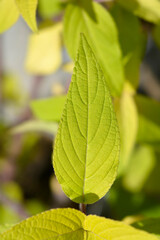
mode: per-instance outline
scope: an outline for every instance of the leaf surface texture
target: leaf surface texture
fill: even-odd
[[[56,139],[54,154],[54,167],[58,180],[67,196],[76,202],[89,204],[94,202],[103,197],[110,187],[115,179],[117,171],[119,155],[119,132],[111,97],[102,72],[92,51],[84,35],[81,35],[81,39],[71,83],[59,128]]]
[[[57,209],[55,210],[51,210],[30,218],[16,225],[12,228],[5,232],[0,235],[1,240],[14,240],[18,239],[25,240],[77,240],[109,240],[107,239],[117,240],[121,239],[126,240],[154,240],[158,239],[150,234],[137,230],[123,223],[116,221],[99,217],[93,215],[86,216],[82,213],[77,210],[71,209]]]

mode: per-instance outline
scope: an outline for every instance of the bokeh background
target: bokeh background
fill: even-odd
[[[32,104],[33,100],[49,98],[66,94],[70,83],[73,64],[64,45],[63,36],[60,37],[60,47],[57,46],[59,52],[61,56],[58,66],[49,74],[33,74],[31,69],[26,68],[32,32],[22,18],[18,18],[20,19],[7,31],[0,35],[0,224],[9,223],[14,223],[45,210],[52,208],[63,207],[71,207],[78,208],[79,206],[68,199],[62,191],[56,179],[52,165],[52,155],[55,135],[57,130],[58,123],[54,122],[38,121]],[[146,171],[146,175],[141,183],[142,186],[138,189],[124,183],[123,175],[118,177],[111,190],[105,197],[95,204],[88,206],[87,212],[109,217],[120,220],[126,218],[126,221],[132,221],[128,216],[135,216],[138,220],[141,216],[160,217],[160,180],[158,183],[160,169],[159,156],[159,143],[157,140],[156,144],[157,148],[156,153],[156,160],[146,160],[148,156],[155,159],[149,149],[144,149],[134,157],[139,165],[139,159],[143,159],[148,162],[148,167]],[[141,27],[145,31],[146,37],[146,41],[145,52],[141,63],[138,93],[142,94],[158,101],[160,100],[160,51],[152,36],[153,23],[148,22],[139,18]],[[43,10],[42,5],[38,7],[37,16],[37,20],[39,25],[54,23],[62,21],[65,7],[57,10],[50,8],[50,12]],[[157,176],[157,180],[152,180],[152,175]],[[103,4],[105,7],[110,9],[110,5]],[[45,106],[41,111],[45,114]],[[38,60],[33,64],[38,65]],[[131,172],[134,173],[134,165]],[[143,173],[143,164],[141,164],[142,171]],[[154,181],[158,184],[155,186]]]

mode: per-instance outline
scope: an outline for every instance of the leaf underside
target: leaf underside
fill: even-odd
[[[54,167],[57,178],[67,196],[74,201],[80,203],[90,204],[98,200],[104,196],[109,189],[116,177],[119,155],[119,134],[118,127],[110,95],[102,72],[90,47],[83,34],[81,36],[80,44],[71,84],[57,135],[54,151]]]
[[[121,238],[127,240],[154,240],[158,239],[150,234],[137,230],[131,227],[120,222],[92,215],[86,216],[82,213],[77,210],[73,209],[57,209],[55,210],[51,210],[30,218],[16,225],[12,228],[5,232],[0,235],[0,240],[78,240],[107,240],[111,239],[113,240],[117,240]]]

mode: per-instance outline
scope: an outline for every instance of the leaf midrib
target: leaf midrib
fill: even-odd
[[[87,72],[87,76],[86,74],[87,78],[87,125],[86,140],[86,149],[85,164],[84,174],[83,185],[82,198],[83,202],[85,202],[84,195],[85,189],[86,173],[87,158],[88,154],[88,134],[89,118],[89,85],[88,87],[89,83],[89,78],[88,74],[89,76],[88,65],[88,60],[86,55],[84,56],[86,56]],[[82,46],[84,53],[85,53],[84,47],[82,44]]]

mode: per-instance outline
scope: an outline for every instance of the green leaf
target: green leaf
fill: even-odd
[[[27,54],[25,66],[27,71],[32,74],[36,74],[43,75],[49,74],[57,70],[60,66],[62,60],[61,51],[61,40],[60,36],[62,29],[62,25],[60,24],[56,24],[56,25],[40,30],[38,34],[33,34],[30,36]]]
[[[58,180],[67,196],[75,202],[90,204],[102,198],[109,189],[116,177],[119,154],[119,136],[118,127],[110,95],[103,74],[87,41],[82,33],[78,53],[71,84],[56,139],[54,154],[54,167]]]
[[[2,195],[6,197],[6,199],[5,203],[0,203],[0,224],[3,224],[1,225],[0,226],[0,232],[4,231],[10,228],[15,224],[21,220],[21,218],[17,212],[15,210],[13,206],[15,203],[15,205],[18,204],[18,205],[22,202],[23,196],[20,186],[17,183],[13,182],[9,182],[7,183],[3,183],[0,187],[0,191]],[[9,203],[9,202],[13,202],[13,205]]]
[[[38,10],[40,14],[43,18],[50,18],[57,14],[59,14],[59,13],[64,7],[64,3],[60,0],[39,0],[38,6]]]
[[[157,160],[153,170],[150,175],[145,184],[144,189],[145,187],[145,192],[150,193],[148,194],[157,195],[155,194],[159,195],[160,191],[159,177],[160,169],[160,160],[159,162],[160,157],[160,153],[156,152],[156,160]]]
[[[160,20],[160,1],[158,0],[118,0],[118,4],[119,2],[123,7],[132,12],[136,15],[150,22],[154,23],[158,23]]]
[[[138,118],[136,106],[133,97],[130,93],[124,91],[120,99],[116,99],[115,102],[116,112],[120,129],[121,142],[120,161],[119,174],[123,173],[123,171],[125,171],[128,164],[129,159],[135,144],[136,140],[137,133],[138,127]]]
[[[123,185],[129,190],[133,192],[137,192],[141,191],[145,183],[152,171],[155,165],[155,156],[154,152],[152,148],[148,146],[141,146],[135,150],[132,155],[125,175],[123,179]]]
[[[140,214],[140,216],[147,216],[143,213],[145,212],[149,209],[150,209],[154,206],[155,206],[159,205],[158,198],[157,200],[145,195],[142,191],[137,193],[135,192],[134,194],[126,190],[122,185],[122,180],[119,178],[114,184],[111,189],[109,193],[109,196],[106,195],[107,205],[109,202],[110,210],[111,208],[111,213],[114,214],[114,218],[121,219],[123,219],[127,217],[128,216],[137,216],[137,214]]]
[[[152,218],[154,219],[147,219],[134,223],[133,226],[138,229],[143,230],[149,233],[155,234],[158,238],[159,240],[160,238],[160,218],[154,218],[156,219]]]
[[[120,44],[122,52],[123,59],[125,70],[125,77],[127,81],[129,81],[132,86],[135,90],[137,88],[139,83],[139,79],[140,65],[145,52],[146,41],[146,37],[144,33],[141,28],[140,22],[136,16],[135,16],[131,13],[127,11],[119,5],[115,4],[113,8],[111,9],[111,13],[116,23],[118,31]]]
[[[30,120],[25,122],[21,124],[20,124],[12,129],[11,132],[13,134],[17,134],[29,132],[41,132],[52,134],[56,134],[58,127],[58,125],[57,124],[52,122],[48,122],[37,120]]]
[[[7,30],[18,20],[19,14],[17,7],[14,0],[0,0],[0,33],[1,33]]]
[[[155,240],[158,238],[150,234],[148,234],[142,231],[137,231],[133,228],[132,227],[120,222],[95,216],[94,215],[92,216],[90,215],[86,217],[86,221],[84,227],[85,225],[85,229],[87,232],[87,237],[83,239],[99,240],[103,240],[101,239],[107,240],[111,239],[112,240],[117,240],[121,239],[130,240]]]
[[[72,4],[69,4],[66,10],[64,24],[64,40],[66,44],[69,53],[71,57],[75,59],[78,47],[79,37],[80,33],[84,33],[98,60],[104,73],[105,78],[108,84],[113,95],[120,95],[121,91],[122,91],[124,79],[123,72],[121,54],[118,39],[116,27],[112,18],[108,11],[103,8],[100,4],[94,3],[90,0],[81,0],[80,5],[78,0]]]
[[[13,182],[9,182],[7,183],[3,183],[0,187],[0,191],[2,195],[6,197],[5,204],[2,200],[2,203],[0,203],[0,225],[1,223],[4,227],[3,226],[4,231],[6,226],[6,230],[10,227],[12,227],[14,223],[15,224],[21,220],[21,218],[17,212],[16,212],[14,207],[13,206],[17,204],[19,205],[23,198],[23,195],[20,187],[17,183]],[[10,202],[13,202],[13,204],[10,204]],[[1,228],[0,226],[0,230],[1,232]],[[7,226],[6,224],[7,222]]]
[[[38,6],[38,0],[15,0],[16,3],[20,13],[24,19],[31,29],[32,31],[37,32],[36,14],[37,4]]]
[[[86,216],[82,213],[77,210],[71,209],[58,209],[54,210],[51,210],[30,218],[18,224],[12,228],[0,235],[1,240],[12,240],[17,239],[26,240],[24,239],[30,240],[34,239],[35,240],[50,239],[54,240],[58,239],[65,240],[76,240],[74,239],[83,240],[99,240],[101,239],[106,240],[110,239],[117,240],[121,238],[127,240],[156,240],[157,238],[152,235],[136,229],[123,223],[116,221],[99,217],[93,215]]]
[[[8,74],[3,74],[2,77],[3,83],[1,91],[2,91],[3,97],[4,98],[6,102],[10,102],[10,104],[14,104],[21,105],[26,104],[27,94],[24,88],[23,87],[21,80],[17,77],[18,76],[10,73],[6,73]]]
[[[145,143],[153,144],[160,143],[160,104],[159,102],[149,98],[145,97],[141,95],[137,95],[135,98],[139,114],[139,127],[138,134],[137,138],[138,142]]]
[[[152,202],[150,207],[143,211],[142,212],[142,216],[144,216],[148,218],[156,218],[160,217],[160,206],[158,200],[159,199],[156,199],[157,203]],[[139,219],[136,221],[140,220],[142,219]]]
[[[32,111],[37,118],[41,120],[50,121],[60,121],[60,120],[64,106],[66,100],[66,96],[64,95],[65,96],[61,96],[44,99],[37,100],[33,100],[30,104]]]
[[[0,191],[1,189],[1,193],[2,191],[6,197],[10,199],[16,203],[17,202],[21,202],[23,198],[22,190],[21,189],[19,185],[15,182],[10,182],[6,183],[2,183],[4,184],[2,185]]]

